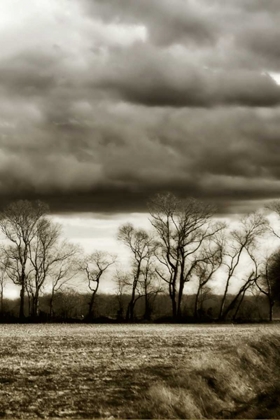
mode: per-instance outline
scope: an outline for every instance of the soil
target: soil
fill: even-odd
[[[145,412],[139,412],[147,388],[156,381],[169,375],[173,368],[187,362],[195,355],[206,350],[219,351],[228,347],[232,342],[253,336],[259,331],[259,327],[253,326],[236,327],[232,326],[140,325],[101,325],[38,324],[34,325],[0,325],[0,417],[5,418],[114,418],[145,418]]]

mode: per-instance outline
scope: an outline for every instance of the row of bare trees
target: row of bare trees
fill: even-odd
[[[131,257],[130,269],[125,271],[115,270],[116,293],[119,304],[119,316],[131,321],[135,320],[135,307],[140,298],[144,303],[144,318],[148,320],[152,318],[152,309],[158,294],[165,293],[169,295],[173,319],[180,320],[183,315],[183,301],[186,295],[187,286],[191,286],[195,294],[194,317],[198,319],[205,296],[213,289],[213,283],[221,296],[217,319],[236,318],[246,294],[259,293],[266,297],[269,307],[269,319],[273,318],[273,308],[280,295],[280,254],[278,250],[267,256],[264,250],[272,235],[277,236],[277,232],[271,227],[263,213],[257,212],[237,220],[233,225],[217,219],[213,207],[193,199],[179,200],[171,194],[162,194],[156,196],[149,204],[151,228],[149,232],[129,224],[119,227],[118,239],[128,247]],[[0,309],[3,310],[4,289],[8,280],[19,286],[20,292],[19,318],[23,319],[26,313],[25,302],[28,297],[30,317],[36,318],[39,313],[39,305],[41,293],[48,293],[50,297],[49,308],[49,316],[53,316],[53,303],[55,294],[67,284],[73,285],[81,291],[90,293],[87,318],[92,319],[96,295],[104,275],[116,261],[116,256],[100,251],[87,255],[77,246],[62,238],[61,226],[51,220],[48,207],[45,203],[22,200],[10,204],[0,213],[0,226],[3,236],[0,252]],[[280,215],[280,208],[276,203],[272,209]]]
[[[5,285],[8,279],[20,287],[20,299],[19,318],[23,319],[25,315],[25,296],[28,297],[30,316],[34,318],[38,316],[39,310],[39,299],[43,289],[47,290],[50,296],[50,317],[53,317],[53,303],[55,294],[74,279],[77,286],[81,278],[86,278],[91,295],[91,300],[89,304],[88,317],[91,316],[95,296],[97,292],[101,276],[114,261],[114,257],[106,253],[96,251],[90,255],[84,255],[80,248],[62,238],[60,225],[51,221],[47,216],[49,211],[47,205],[39,201],[35,202],[21,200],[8,205],[0,215],[0,226],[3,234],[3,238],[0,257],[1,262],[0,287],[1,309],[3,308],[3,297]]]
[[[213,207],[193,199],[185,200],[179,200],[171,194],[157,195],[150,203],[150,220],[153,230],[150,234],[141,229],[135,229],[132,225],[126,224],[119,229],[119,239],[129,247],[133,257],[131,276],[122,276],[124,283],[129,284],[130,277],[131,299],[127,309],[127,320],[133,320],[135,302],[143,295],[146,300],[146,317],[149,313],[149,300],[159,292],[166,291],[170,297],[173,318],[178,320],[182,318],[182,304],[187,284],[196,283],[194,318],[199,318],[202,300],[211,289],[209,286],[215,277],[219,283],[218,288],[221,297],[217,319],[223,321],[230,315],[232,319],[236,319],[246,293],[262,293],[267,297],[269,306],[269,318],[272,319],[274,302],[276,297],[280,300],[280,293],[276,292],[276,285],[280,284],[280,259],[278,250],[268,257],[263,250],[271,239],[271,234],[275,232],[270,226],[266,217],[260,212],[250,214],[235,222],[234,228],[226,223],[215,220]],[[275,204],[273,209],[280,215],[280,210]]]

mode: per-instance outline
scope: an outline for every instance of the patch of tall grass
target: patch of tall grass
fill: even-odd
[[[182,418],[186,419],[215,418],[280,418],[280,395],[278,382],[280,378],[280,335],[265,334],[244,342],[236,342],[215,351],[208,350],[203,353],[198,353],[186,361],[185,365],[175,367],[169,376],[151,385],[147,392],[144,404],[146,416],[150,418]]]

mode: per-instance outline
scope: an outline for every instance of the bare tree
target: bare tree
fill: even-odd
[[[158,250],[156,255],[164,270],[158,270],[158,275],[167,283],[172,306],[173,318],[181,318],[181,304],[185,285],[192,277],[198,261],[200,260],[199,252],[204,242],[215,235],[225,227],[222,223],[214,223],[210,220],[213,213],[213,207],[193,199],[183,200],[179,200],[169,192],[168,194],[158,195],[150,204],[151,222],[157,233],[158,237]]]
[[[273,321],[273,312],[274,306],[277,300],[280,301],[280,250],[277,250],[268,257],[266,258],[263,269],[261,275],[257,281],[256,285],[258,289],[267,299],[269,307],[269,321]]]
[[[213,276],[220,268],[223,262],[224,242],[222,236],[221,238],[217,237],[218,238],[212,238],[208,242],[206,246],[204,246],[200,254],[199,260],[196,260],[195,274],[198,278],[198,286],[195,298],[194,311],[194,318],[199,318],[199,309],[202,309],[202,305],[210,291],[210,289],[208,286],[209,281],[213,278]]]
[[[49,219],[42,218],[37,224],[36,229],[36,233],[33,240],[29,245],[29,256],[32,268],[27,280],[26,285],[27,292],[31,299],[31,316],[34,317],[38,316],[39,308],[39,294],[46,281],[52,266],[62,258],[61,252],[56,252],[59,245],[60,233],[61,228],[58,224],[54,224]]]
[[[50,282],[50,291],[49,310],[49,314],[51,318],[54,316],[54,310],[53,306],[56,293],[62,290],[65,286],[69,286],[71,282],[77,275],[79,271],[79,263],[81,251],[79,247],[64,240],[60,243],[56,245],[52,251],[53,258],[49,267],[48,274],[48,278]]]
[[[154,260],[154,254],[155,248],[152,244],[150,251],[146,259],[144,268],[142,270],[142,274],[140,278],[138,296],[143,296],[144,300],[144,314],[143,318],[146,320],[151,320],[153,309],[154,303],[156,298],[159,293],[163,292],[162,282],[156,271],[156,266]]]
[[[269,307],[269,320],[272,321],[273,319],[273,311],[276,301],[280,302],[280,251],[278,250],[273,252],[270,256],[266,258],[265,265],[262,275],[256,284],[260,292],[266,296],[268,301]],[[275,213],[280,217],[280,200],[271,203],[267,208]],[[280,233],[278,229],[270,225],[270,230],[276,238],[280,239]]]
[[[52,312],[52,304],[55,292],[61,289],[61,287],[72,279],[75,273],[74,262],[80,252],[79,247],[69,243],[65,240],[61,241],[61,226],[43,217],[37,224],[35,236],[29,247],[29,256],[31,268],[26,284],[27,292],[31,299],[31,316],[36,317],[39,312],[39,296],[42,289],[48,280],[51,284],[50,315]]]
[[[2,315],[4,308],[4,291],[8,278],[8,274],[9,262],[7,254],[4,247],[0,251],[0,312]]]
[[[119,228],[118,239],[124,243],[130,250],[133,256],[132,265],[133,266],[131,288],[131,295],[127,310],[126,319],[132,321],[134,318],[134,310],[136,302],[143,294],[139,293],[141,286],[147,289],[148,289],[150,278],[149,279],[151,263],[151,258],[154,254],[155,246],[153,238],[143,229],[136,229],[130,224],[125,224]],[[140,284],[140,280],[144,273],[144,283]],[[148,294],[146,293],[146,303],[148,306]]]
[[[236,319],[242,304],[243,303],[246,292],[253,289],[254,285],[258,278],[257,272],[251,272],[249,276],[245,281],[245,282],[238,292],[235,296],[231,303],[231,305],[229,305],[227,309],[227,313],[229,313],[235,306],[235,311],[232,317],[232,321],[235,321]]]
[[[11,246],[7,249],[10,267],[12,276],[10,276],[14,283],[20,286],[20,301],[19,318],[24,319],[24,299],[27,279],[28,261],[28,251],[31,243],[36,233],[36,226],[40,219],[47,213],[48,209],[47,205],[39,201],[33,202],[25,200],[20,200],[12,203],[3,210],[0,215],[0,227],[5,236],[10,242]]]
[[[125,308],[126,295],[128,292],[128,286],[130,286],[130,274],[117,270],[115,275],[114,278],[116,285],[116,296],[118,304],[117,319],[120,320],[124,320]]]
[[[219,313],[219,319],[224,320],[232,309],[233,310],[237,303],[240,297],[244,298],[245,292],[256,282],[259,277],[259,265],[256,257],[254,253],[257,245],[257,240],[268,230],[268,223],[264,216],[258,213],[254,213],[241,220],[240,227],[229,233],[227,240],[229,244],[228,248],[225,252],[224,264],[226,269],[226,278],[225,287],[221,302]],[[251,267],[249,273],[245,277],[244,282],[230,303],[226,304],[226,301],[230,284],[235,275],[237,269],[240,264],[241,258],[244,254],[247,256],[249,267]]]
[[[116,256],[110,254],[106,252],[100,251],[96,251],[91,254],[85,257],[80,263],[80,269],[86,276],[89,288],[91,292],[91,297],[89,302],[89,306],[87,318],[88,320],[92,319],[93,315],[93,311],[95,298],[99,287],[101,278],[111,265],[113,265],[116,261]]]

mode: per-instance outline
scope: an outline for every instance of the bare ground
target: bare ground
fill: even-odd
[[[0,325],[0,417],[6,418],[140,418],[161,417],[161,412],[151,406],[151,397],[156,405],[157,392],[161,392],[160,397],[168,385],[180,381],[178,373],[183,368],[198,372],[203,370],[205,361],[208,356],[216,360],[227,356],[233,348],[242,347],[246,343],[268,334],[280,336],[280,326],[230,326],[140,325],[41,325]],[[235,416],[243,413],[250,414],[243,406]],[[205,413],[197,412],[197,418],[205,417]],[[172,412],[173,417],[181,417],[180,410],[177,414]],[[209,387],[214,386],[209,378]],[[247,398],[257,398],[253,394]],[[160,391],[159,385],[165,387]]]

